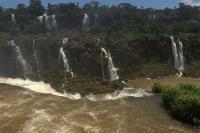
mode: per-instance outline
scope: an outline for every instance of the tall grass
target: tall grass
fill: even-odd
[[[166,87],[159,84],[156,84],[154,88],[162,93],[162,96],[163,102],[166,108],[170,110],[174,115],[176,117],[179,119],[180,119],[185,122],[197,125],[200,125],[200,88],[190,84],[182,84],[175,87]]]

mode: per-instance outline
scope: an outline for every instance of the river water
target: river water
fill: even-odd
[[[19,87],[4,84],[0,84],[0,133],[199,133],[200,129],[191,127],[191,126],[184,124],[170,117],[170,115],[162,108],[160,96],[154,95],[133,95],[130,97],[120,97],[121,93],[117,93],[118,97],[113,96],[117,94],[102,95],[96,96],[92,95],[78,99],[71,99],[64,97],[38,93]]]

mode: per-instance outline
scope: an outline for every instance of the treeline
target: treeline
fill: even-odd
[[[194,7],[180,3],[178,8],[170,9],[169,8],[163,9],[151,9],[153,8],[144,9],[141,7],[139,8],[135,6],[128,3],[122,3],[118,5],[109,6],[100,4],[98,1],[93,1],[81,7],[78,3],[70,3],[50,4],[50,2],[46,8],[42,5],[42,0],[31,0],[28,6],[22,4],[18,4],[16,8],[8,8],[6,9],[2,7],[0,9],[0,32],[6,32],[12,35],[23,34],[33,34],[44,33],[50,31],[44,26],[46,25],[40,23],[37,17],[42,15],[45,13],[49,15],[55,14],[58,26],[56,29],[74,29],[81,30],[84,13],[88,14],[90,21],[90,32],[94,33],[101,32],[109,34],[113,33],[118,34],[127,33],[125,32],[144,33],[162,34],[164,33],[169,34],[190,33],[200,33],[200,7]],[[15,25],[11,20],[11,14],[14,14],[17,24]]]

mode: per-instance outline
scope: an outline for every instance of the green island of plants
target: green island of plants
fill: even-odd
[[[155,83],[152,89],[155,92],[161,93],[164,105],[175,117],[185,122],[190,123],[196,125],[200,125],[200,88],[197,87],[191,84],[181,84],[175,87],[171,87],[162,85],[158,83]]]

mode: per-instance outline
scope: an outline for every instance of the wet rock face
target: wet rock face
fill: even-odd
[[[113,38],[106,39],[98,45],[94,36],[86,33],[80,33],[76,32],[70,32],[69,35],[74,37],[69,37],[69,43],[67,47],[67,51],[64,52],[69,58],[69,62],[73,68],[73,72],[80,77],[90,77],[102,79],[101,51],[100,46],[104,47],[105,49],[109,49],[112,56],[113,61],[115,65],[119,69],[118,73],[120,77],[125,78],[148,77],[156,77],[166,75],[173,74],[175,70],[173,68],[173,57],[171,51],[170,39],[162,36],[155,36],[159,38],[149,37],[144,35],[135,39],[125,38],[123,40],[119,39],[113,40]],[[39,47],[38,51],[40,55],[40,63],[41,75],[46,78],[49,76],[52,76],[51,80],[59,79],[63,79],[63,65],[59,61],[59,50],[62,45],[62,39],[64,34],[62,33],[58,34],[50,33],[47,35],[39,35],[34,38]],[[12,48],[6,45],[0,47],[0,74],[3,76],[20,77],[22,73],[21,67]],[[36,63],[34,60],[32,43],[33,39],[33,36],[24,37],[23,35],[13,39],[20,48],[23,56],[28,63],[33,67],[33,75],[36,75]],[[191,44],[191,51],[193,50],[192,54],[187,51],[185,52],[186,66],[188,57],[193,57],[195,62],[197,59],[195,50]],[[185,75],[198,75],[197,68],[198,64],[194,64],[196,65],[190,69],[186,70]],[[104,64],[105,73],[108,73],[108,68],[106,60],[104,60]]]
[[[16,54],[15,54],[13,49],[10,47],[1,47],[0,50],[0,75],[3,76],[12,76],[20,74],[20,65],[18,65],[18,63],[16,59]]]
[[[88,77],[87,76],[101,77],[101,73],[99,64],[98,63],[98,54],[96,53],[96,49],[94,46],[85,44],[79,44],[79,42],[75,41],[73,42],[75,43],[70,44],[66,52],[66,55],[69,56],[69,61],[75,71],[76,75]],[[35,41],[39,44],[38,47],[38,51],[40,55],[39,59],[41,72],[40,75],[44,76],[44,78],[46,78],[45,76],[54,76],[53,78],[55,79],[61,76],[64,70],[63,66],[59,60],[59,49],[61,45],[59,42],[54,44],[51,42],[48,44],[41,42],[39,42]],[[0,49],[0,74],[1,76],[12,77],[22,77],[23,73],[20,63],[17,59],[15,51],[13,47],[9,46],[5,45],[7,46],[1,46]],[[33,77],[37,77],[37,68],[36,63],[34,59],[34,56],[33,47],[31,43],[27,43],[19,44],[17,42],[16,45],[20,47],[21,53],[23,57],[30,65],[33,69],[33,75],[30,75],[30,77],[35,76]]]

